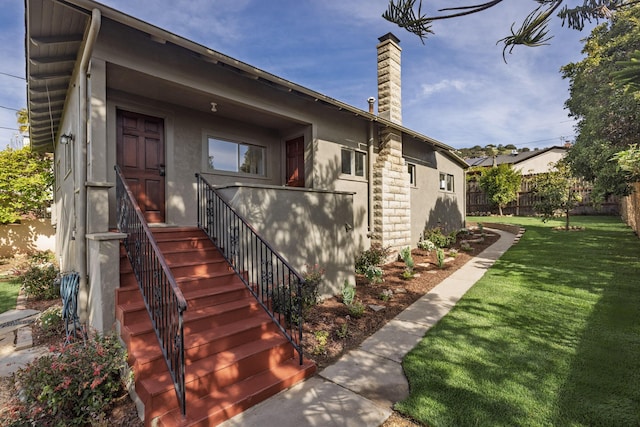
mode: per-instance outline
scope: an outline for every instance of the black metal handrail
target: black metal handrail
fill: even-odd
[[[216,189],[208,183],[204,177],[196,172],[198,200],[198,227],[205,232],[218,248],[250,291],[295,348],[299,355],[300,364],[303,364],[302,335],[302,293],[304,279],[275,249],[259,235],[253,227],[224,200]]]
[[[124,245],[142,294],[163,354],[172,378],[183,416],[186,415],[184,337],[183,326],[183,314],[187,308],[187,303],[170,270],[162,253],[159,249],[141,210],[138,205],[118,166],[116,168],[117,221],[119,231],[127,234]]]

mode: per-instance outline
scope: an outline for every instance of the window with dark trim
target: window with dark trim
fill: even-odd
[[[410,186],[416,186],[416,165],[409,163],[407,163],[407,170],[409,177],[409,182]]]
[[[343,148],[341,151],[341,170],[342,174],[351,175],[359,177],[366,177],[366,153],[359,151],[348,149]]]

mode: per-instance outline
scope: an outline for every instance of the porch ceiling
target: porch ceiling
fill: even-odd
[[[60,3],[42,0],[28,0],[26,4],[25,24],[26,28],[25,45],[26,54],[27,96],[30,130],[30,141],[33,149],[37,151],[53,151],[54,140],[58,137],[60,121],[79,50],[83,40],[88,18],[86,14]]]
[[[278,131],[285,131],[296,125],[304,123],[297,121],[224,98],[212,93],[205,92],[152,76],[127,68],[112,64],[107,64],[107,87],[111,90],[115,90],[161,103],[184,107],[188,109],[197,111],[270,129]],[[216,112],[211,111],[211,101],[216,103]]]

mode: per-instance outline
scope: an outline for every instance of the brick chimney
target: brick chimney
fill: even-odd
[[[399,45],[400,41],[393,33],[388,33],[380,38],[377,47],[377,64],[378,86],[378,112],[379,116],[398,124],[402,124],[401,91],[401,49]]]

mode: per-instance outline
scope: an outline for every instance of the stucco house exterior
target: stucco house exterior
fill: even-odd
[[[346,281],[354,283],[354,255],[376,243],[395,250],[416,245],[424,228],[440,226],[450,231],[464,226],[466,164],[449,146],[402,126],[400,40],[388,33],[377,42],[378,114],[374,113],[374,98],[363,111],[90,0],[26,0],[26,49],[30,135],[33,149],[54,152],[56,177],[52,221],[56,229],[56,251],[63,271],[75,271],[80,274],[79,308],[80,320],[99,331],[109,331],[116,322],[116,291],[123,286],[123,267],[129,264],[120,255],[120,243],[132,237],[119,230],[121,205],[115,187],[120,171],[151,230],[202,225],[200,212],[212,212],[210,205],[203,206],[199,187],[205,180],[245,222],[297,271],[304,271],[307,264],[320,264],[326,271],[322,294],[336,294]],[[146,406],[145,415],[150,418],[162,413]]]
[[[400,41],[390,34],[377,45],[380,81],[378,114],[352,107],[89,0],[30,0],[26,1],[28,98],[33,148],[54,152],[56,177],[53,218],[63,270],[78,270],[85,279],[102,281],[105,293],[117,285],[117,278],[108,277],[112,269],[102,255],[121,239],[115,230],[114,165],[128,166],[133,156],[144,156],[147,194],[157,198],[148,222],[178,225],[196,224],[196,195],[194,173],[203,173],[213,185],[223,187],[231,203],[300,269],[307,263],[325,265],[334,290],[346,280],[353,280],[352,263],[354,254],[375,242],[395,248],[416,244],[425,226],[446,225],[450,230],[464,226],[464,162],[446,145],[401,126]],[[147,145],[133,149],[126,142],[143,127]],[[90,321],[100,329],[110,328],[109,314]],[[85,281],[82,294],[86,308],[89,288]]]

